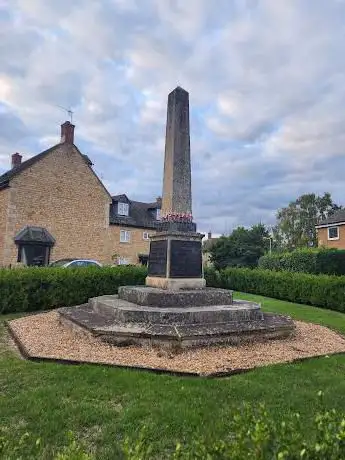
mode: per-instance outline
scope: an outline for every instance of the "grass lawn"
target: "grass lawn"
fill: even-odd
[[[345,356],[340,355],[327,358],[314,359],[291,365],[275,365],[228,378],[211,380],[190,378],[180,378],[143,372],[88,366],[70,366],[47,363],[34,363],[21,360],[15,353],[8,349],[3,339],[0,343],[0,425],[6,425],[14,437],[27,431],[53,445],[59,446],[64,443],[66,431],[71,430],[87,445],[97,450],[97,459],[118,459],[118,444],[125,436],[136,437],[141,427],[146,425],[148,438],[153,442],[155,452],[160,458],[164,458],[164,452],[178,441],[189,441],[197,434],[207,434],[218,438],[226,435],[232,413],[244,401],[254,404],[265,402],[273,416],[278,420],[291,410],[300,412],[305,422],[304,429],[309,432],[316,409],[317,393],[321,388],[325,394],[324,401],[327,407],[334,407],[345,412]],[[256,296],[236,293],[236,297],[262,302],[263,310],[288,314],[297,319],[323,324],[345,333],[345,314]],[[4,340],[4,327],[0,332]],[[8,315],[1,319],[9,319]]]

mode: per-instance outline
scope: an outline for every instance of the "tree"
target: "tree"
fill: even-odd
[[[216,269],[221,269],[228,266],[237,267],[253,267],[257,266],[258,260],[265,252],[268,246],[268,240],[269,235],[264,225],[262,223],[252,226],[249,230],[243,227],[239,227],[232,232],[229,236],[224,236],[220,237],[210,250],[211,261],[214,265]]]
[[[334,212],[342,208],[333,202],[330,193],[326,193],[322,196],[318,196],[313,193],[300,196],[296,201],[290,202],[288,206],[277,211],[277,223],[273,230],[273,237],[275,242],[275,246],[287,250],[292,250],[297,248],[310,247],[317,247],[317,235],[315,227],[319,221],[328,217]]]

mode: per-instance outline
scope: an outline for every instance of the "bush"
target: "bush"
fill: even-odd
[[[296,251],[277,254],[269,254],[261,257],[258,264],[259,268],[280,271],[301,272],[313,274],[345,275],[345,250],[329,249],[301,249]]]
[[[341,460],[345,458],[345,414],[323,408],[314,413],[314,428],[305,439],[303,432],[303,421],[298,413],[290,413],[280,422],[272,418],[262,404],[255,408],[245,404],[236,412],[232,419],[228,436],[220,440],[207,436],[202,438],[197,436],[194,442],[187,444],[178,443],[171,453],[166,452],[163,457],[154,455],[150,437],[145,434],[145,429],[140,432],[139,437],[135,440],[128,438],[119,446],[123,454],[116,457],[126,460],[149,460],[153,458],[163,458],[177,460],[207,459],[212,460],[241,460],[245,459],[262,460],[268,459],[289,460],[301,459],[306,460]],[[54,460],[93,460],[98,458],[97,453],[89,452],[69,433],[69,443],[61,450],[57,451],[49,446],[45,446],[41,439],[36,440],[27,434],[18,439],[4,430],[2,436],[0,431],[0,457],[7,460],[52,458]],[[34,456],[27,453],[33,452]]]
[[[31,311],[46,310],[63,306],[70,306],[85,303],[91,297],[108,294],[116,294],[119,286],[144,284],[147,271],[145,267],[137,266],[118,266],[100,268],[92,267],[71,269],[59,268],[42,268],[30,267],[17,270],[6,269],[0,270],[0,313],[9,313]]]
[[[49,458],[53,460],[93,460],[96,458],[91,454],[87,453],[85,449],[75,438],[72,432],[67,433],[67,444],[57,451],[47,446],[45,446],[40,438],[34,438],[27,432],[17,438],[10,437],[8,430],[4,427],[0,427],[0,459],[13,460],[30,460],[45,459]],[[31,454],[27,453],[31,450]]]
[[[218,275],[218,282],[217,287],[236,290],[249,293],[257,294],[293,302],[312,305],[334,310],[345,312],[345,277],[325,275],[314,275],[302,273],[282,272],[259,269],[235,268],[227,268]],[[209,285],[213,287],[214,274],[210,278],[207,271],[205,275]]]

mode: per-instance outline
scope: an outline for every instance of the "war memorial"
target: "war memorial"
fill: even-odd
[[[148,273],[145,286],[121,286],[117,295],[108,295],[92,298],[84,305],[59,309],[60,318],[63,324],[69,326],[80,326],[106,342],[119,346],[134,345],[144,345],[173,348],[195,347],[216,344],[237,344],[245,340],[257,340],[281,338],[290,336],[294,329],[294,322],[288,317],[262,312],[259,304],[251,302],[233,299],[232,291],[207,287],[203,274],[202,259],[202,239],[205,235],[198,233],[192,214],[191,159],[189,109],[189,93],[178,86],[168,97],[161,219],[155,234],[150,236],[150,250],[148,266]]]

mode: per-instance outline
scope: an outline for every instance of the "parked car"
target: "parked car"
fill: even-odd
[[[102,267],[102,265],[98,262],[94,260],[88,259],[61,259],[51,263],[49,266],[52,267],[70,268],[85,267],[95,266],[96,267]]]

